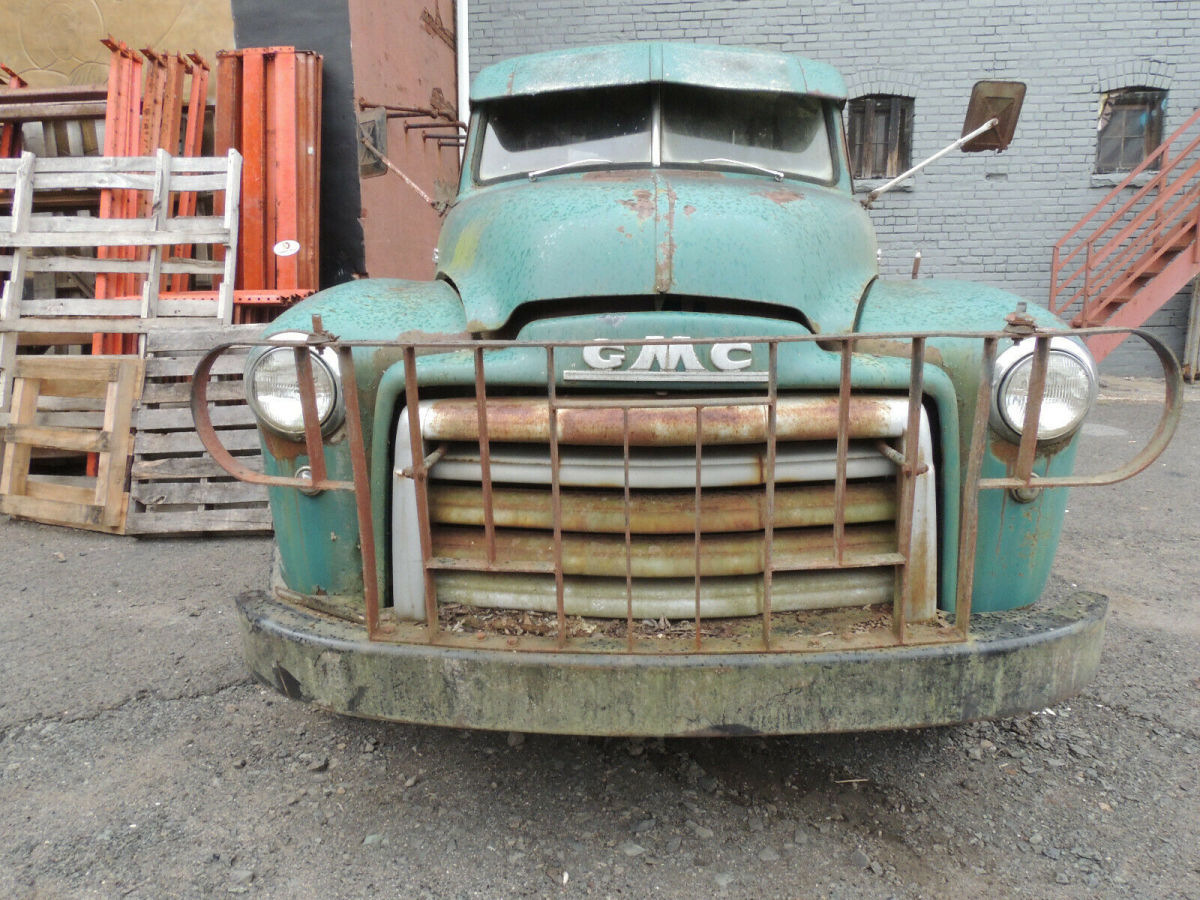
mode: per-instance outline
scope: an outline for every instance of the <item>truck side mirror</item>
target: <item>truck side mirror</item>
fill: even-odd
[[[1025,83],[1010,81],[981,81],[974,84],[962,131],[964,138],[992,119],[998,119],[998,123],[992,128],[972,138],[961,146],[962,152],[975,152],[989,150],[1000,152],[1006,149],[1012,141],[1026,90]]]

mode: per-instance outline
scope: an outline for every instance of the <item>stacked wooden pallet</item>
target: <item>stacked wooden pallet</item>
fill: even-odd
[[[153,332],[146,337],[145,377],[141,395],[133,416],[134,436],[126,534],[151,534],[193,532],[270,531],[271,524],[265,487],[237,482],[209,458],[196,433],[190,408],[190,376],[203,354],[219,343],[256,338],[262,327],[252,324],[216,328]],[[244,402],[242,375],[246,354],[231,352],[219,359],[209,390],[213,421],[224,445],[244,464],[255,467],[261,454],[253,415]]]
[[[0,246],[12,249],[0,258],[0,269],[10,272],[0,303],[0,424],[7,446],[0,475],[0,511],[45,521],[118,532],[147,533],[266,528],[264,497],[256,489],[223,481],[199,460],[201,448],[184,401],[189,376],[202,351],[244,332],[231,324],[241,157],[233,150],[224,158],[174,158],[160,150],[155,157],[112,157],[0,160],[0,189],[12,192],[11,215],[0,217]],[[111,188],[143,196],[131,209],[143,211],[140,217],[112,219],[33,212],[39,190]],[[26,276],[39,271],[136,279],[138,295],[107,298],[40,296]],[[18,343],[56,347],[64,336],[77,343],[96,333],[134,335],[142,353],[131,356],[79,356],[18,354]],[[99,461],[89,476],[41,477],[31,469],[38,452],[96,453]],[[183,215],[168,199],[178,190],[222,195],[224,215]],[[223,424],[240,433],[230,436],[250,455],[258,447],[247,412]],[[182,273],[211,282],[211,290],[176,294],[161,289],[171,276]],[[100,256],[98,247],[143,247],[145,259]],[[137,469],[132,508],[125,484],[131,452]],[[231,369],[221,387],[231,400],[240,387]],[[190,259],[173,255],[180,244],[201,249]]]

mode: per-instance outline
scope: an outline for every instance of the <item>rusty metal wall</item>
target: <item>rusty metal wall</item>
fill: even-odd
[[[449,200],[457,187],[458,149],[437,135],[457,133],[452,120],[459,118],[453,108],[456,94],[454,7],[452,0],[350,0],[349,9],[356,99],[372,104],[436,111],[435,116],[393,114],[386,118],[386,156],[435,202]],[[362,178],[361,201],[367,272],[374,277],[384,276],[426,280],[434,275],[432,255],[441,221],[433,206],[394,172],[382,170],[376,176]]]

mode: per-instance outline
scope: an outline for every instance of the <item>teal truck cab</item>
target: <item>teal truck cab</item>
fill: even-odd
[[[1107,602],[1095,593],[1043,598],[1070,486],[1116,480],[1146,466],[1167,440],[1178,412],[1177,366],[1161,348],[1169,396],[1159,431],[1138,457],[1110,477],[1072,475],[1078,433],[1097,395],[1097,376],[1084,342],[1048,312],[994,287],[939,279],[881,280],[868,212],[853,195],[841,120],[846,89],[834,68],[792,56],[722,47],[638,43],[533,55],[489,67],[476,78],[460,188],[443,221],[435,281],[361,280],[327,289],[283,314],[248,351],[245,387],[260,424],[264,470],[250,471],[220,446],[206,387],[220,347],[198,369],[193,400],[199,431],[215,456],[240,477],[269,485],[278,552],[269,588],[238,599],[246,659],[253,674],[285,693],[343,713],[421,723],[537,732],[644,735],[784,733],[908,727],[1004,715],[1045,706],[1078,690],[1098,667]]]

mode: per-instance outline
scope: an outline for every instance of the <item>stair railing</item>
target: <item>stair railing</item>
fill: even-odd
[[[1105,309],[1131,294],[1138,279],[1158,272],[1168,257],[1191,242],[1195,253],[1200,247],[1200,129],[1185,143],[1185,135],[1200,123],[1200,108],[1190,117],[1057,242],[1053,251],[1049,308],[1060,315],[1079,306],[1070,324],[1081,328],[1103,323]],[[1086,237],[1079,237],[1083,229],[1115,205],[1114,211]],[[1148,180],[1130,194],[1126,191],[1147,176]],[[1172,156],[1172,149],[1181,146]]]

